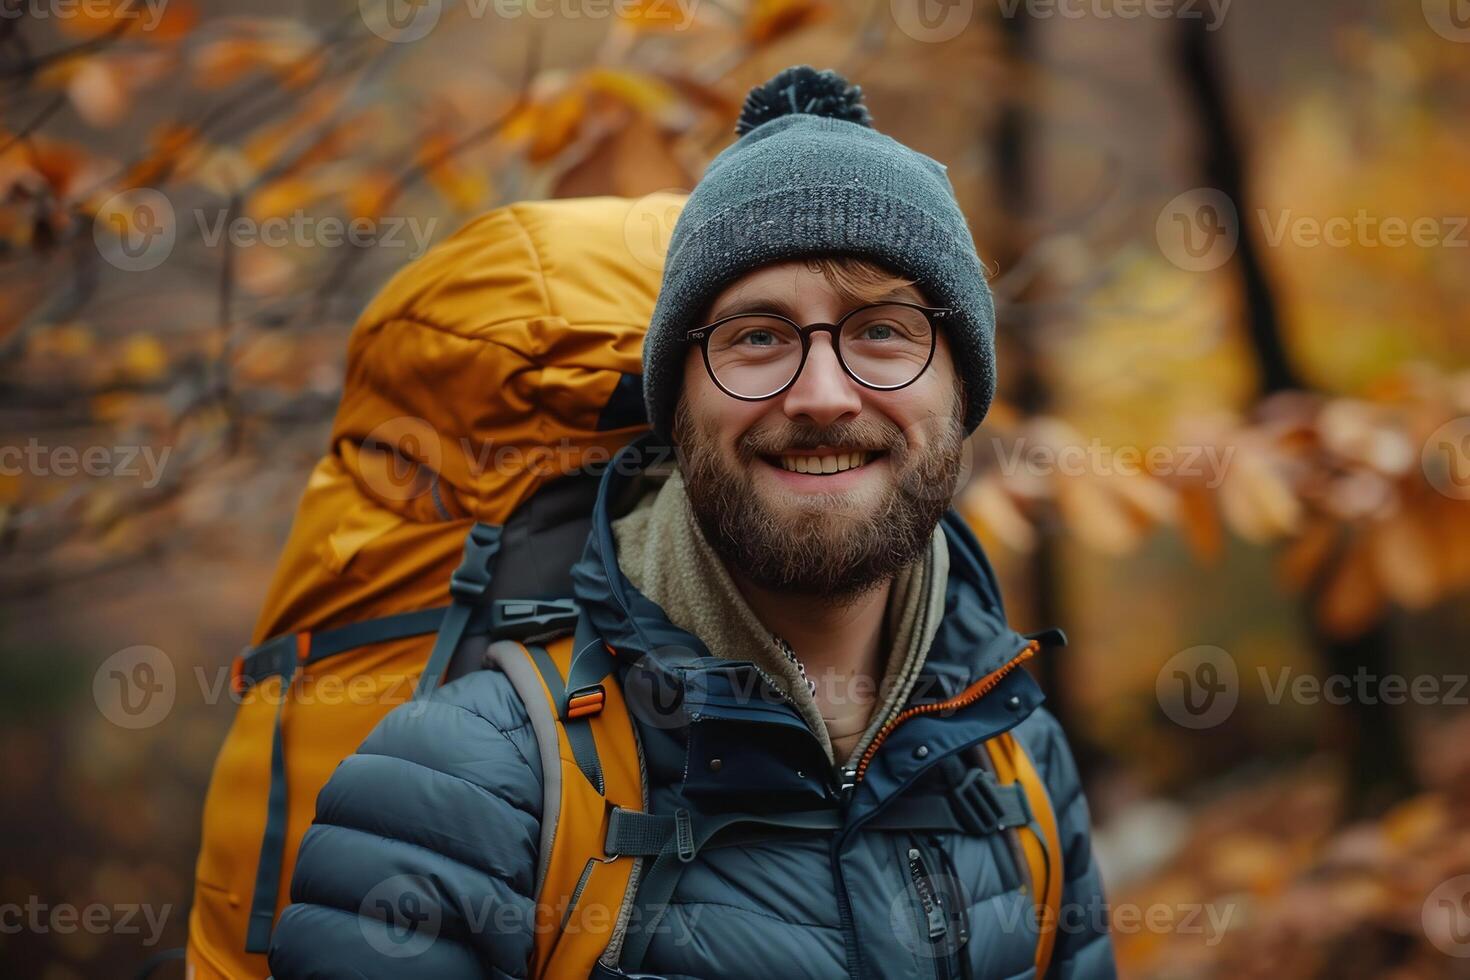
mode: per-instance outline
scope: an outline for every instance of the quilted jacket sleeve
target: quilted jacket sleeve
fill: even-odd
[[[402,705],[385,717],[353,756],[343,761],[318,797],[315,822],[303,839],[291,887],[292,904],[283,912],[272,938],[269,961],[275,980],[327,977],[505,978],[525,976],[533,942],[533,903],[542,802],[542,772],[529,720],[509,681],[497,671],[480,671],[442,687],[425,700]]]
[[[1063,855],[1064,885],[1061,912],[1051,963],[1047,973],[1048,980],[1107,980],[1116,976],[1113,948],[1107,928],[1108,911],[1101,876],[1091,850],[1090,815],[1075,762],[1060,725],[1050,713],[1039,707],[1016,731],[1045,780],[1056,816]]]

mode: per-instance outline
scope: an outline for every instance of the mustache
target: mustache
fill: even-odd
[[[753,430],[745,433],[737,443],[737,451],[746,463],[758,456],[779,454],[785,452],[811,450],[824,446],[839,446],[844,448],[871,451],[887,451],[900,456],[906,447],[903,433],[897,426],[877,419],[866,419],[830,426],[821,426],[797,423],[770,429]]]

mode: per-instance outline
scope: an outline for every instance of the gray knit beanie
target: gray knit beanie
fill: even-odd
[[[691,194],[675,226],[643,353],[644,399],[650,422],[658,436],[670,442],[687,348],[686,331],[700,326],[714,295],[743,274],[775,262],[838,253],[867,258],[915,281],[933,304],[955,308],[945,327],[967,394],[963,431],[973,432],[987,412],[995,390],[994,307],[985,274],[944,165],[875,130],[858,88],[833,72],[802,65],[789,68],[749,92],[735,130],[740,138],[716,156]]]

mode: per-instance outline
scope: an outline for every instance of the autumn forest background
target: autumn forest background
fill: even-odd
[[[1001,396],[973,443],[961,508],[999,567],[1017,627],[1063,626],[1071,643],[1034,664],[1073,740],[1090,794],[1123,975],[1135,977],[1470,977],[1470,243],[1470,5],[1464,0],[341,0],[308,5],[270,0],[0,0],[0,841],[0,903],[152,908],[160,930],[17,928],[0,915],[0,960],[11,977],[114,977],[183,942],[204,787],[233,705],[188,680],[156,723],[131,727],[103,708],[96,678],[107,659],[139,645],[163,650],[181,678],[216,676],[245,642],[309,470],[326,446],[353,318],[389,275],[482,210],[517,199],[687,189],[730,137],[745,89],[794,62],[834,68],[861,84],[878,128],[947,164],[998,297]]]

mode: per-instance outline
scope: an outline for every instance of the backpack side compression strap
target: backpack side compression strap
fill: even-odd
[[[986,742],[985,746],[996,771],[996,777],[1002,784],[1015,783],[1023,789],[1033,818],[1018,835],[1028,868],[1036,906],[1038,929],[1035,976],[1040,980],[1045,977],[1050,962],[1058,928],[1062,893],[1062,854],[1056,818],[1047,789],[1027,752],[1011,732],[1007,732]]]
[[[645,791],[639,749],[619,683],[610,679],[602,685],[600,702],[592,710],[565,688],[576,649],[573,636],[564,636],[543,646],[505,642],[493,643],[485,655],[488,663],[507,674],[530,715],[541,757],[544,793],[534,928],[535,937],[530,976],[538,978],[587,977],[626,919],[630,885],[638,859],[607,853],[604,848],[612,808],[643,810]],[[587,752],[594,752],[602,789],[586,775]]]

